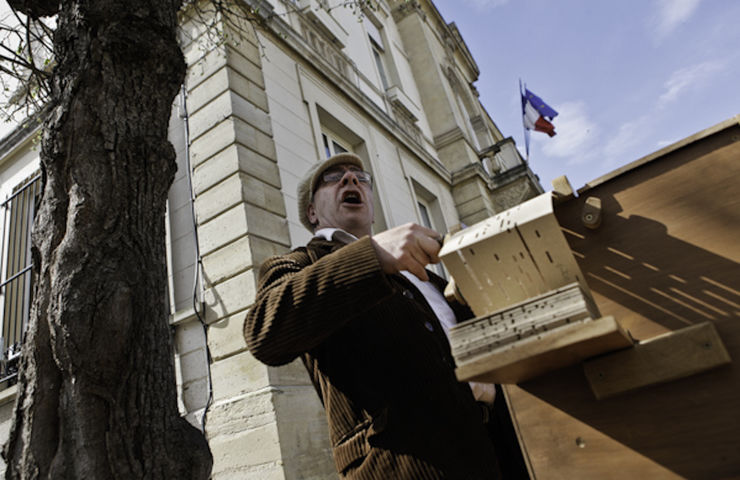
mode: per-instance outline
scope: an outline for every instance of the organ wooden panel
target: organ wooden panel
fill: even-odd
[[[740,126],[736,118],[642,159],[581,189],[578,197],[556,205],[555,213],[602,315],[613,315],[639,341],[704,322],[711,321],[734,363],[686,378],[597,401],[579,365],[568,367],[522,384],[504,386],[510,408],[532,476],[537,479],[622,478],[690,478],[705,479],[740,478],[740,343]],[[587,197],[600,199],[602,222],[595,230],[584,227],[581,217]]]

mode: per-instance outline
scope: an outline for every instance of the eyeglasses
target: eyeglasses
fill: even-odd
[[[323,173],[321,178],[324,184],[333,184],[339,182],[345,175],[349,171],[355,176],[360,183],[371,185],[372,183],[372,175],[368,172],[357,169],[350,169],[346,170],[330,170]]]

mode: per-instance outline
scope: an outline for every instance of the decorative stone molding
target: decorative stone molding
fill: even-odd
[[[344,48],[346,46],[349,36],[348,32],[337,22],[331,14],[328,8],[328,4],[326,0],[299,0],[300,13],[303,19],[308,19],[316,29],[321,30],[326,37],[340,48]]]
[[[464,132],[462,130],[459,126],[455,126],[450,130],[434,137],[433,139],[434,145],[437,150],[440,150],[448,145],[457,141],[465,138]]]
[[[321,29],[318,29],[308,21],[301,19],[300,23],[305,41],[313,48],[316,54],[327,61],[335,70],[339,75],[351,82],[350,74],[351,69],[350,61],[343,53],[327,36]]]
[[[419,15],[423,22],[426,20],[426,15],[418,1],[414,0],[409,1],[400,1],[398,6],[392,9],[393,20],[397,23],[401,22],[405,18],[414,13]]]
[[[489,182],[489,177],[481,163],[472,163],[452,173],[452,187],[454,188],[459,185],[476,176],[483,180],[488,184]]]
[[[422,146],[422,132],[418,126],[416,117],[406,108],[398,102],[391,101],[391,108],[395,119],[398,124],[418,145]]]
[[[459,79],[455,73],[454,68],[451,66],[452,62],[447,57],[446,66],[442,66],[442,70],[451,87],[456,90],[460,89],[461,85]]]
[[[252,8],[253,13],[265,20],[273,16],[274,12],[274,8],[269,0],[242,0]]]
[[[449,32],[449,26],[448,29],[443,29],[440,33],[443,42],[442,44],[444,48],[445,54],[445,59],[449,65],[455,65],[455,57],[456,43],[454,38]],[[449,67],[450,69],[453,67]]]
[[[392,104],[395,105],[398,110],[403,112],[405,116],[413,122],[418,122],[418,107],[416,107],[408,96],[397,86],[392,86],[386,92],[389,99]]]
[[[474,130],[478,131],[482,131],[486,129],[486,126],[482,116],[480,115],[477,115],[470,117],[470,123]]]
[[[484,166],[484,168],[490,176],[494,176],[498,174],[502,169],[500,163],[496,161],[496,154],[501,150],[497,145],[492,145],[479,152],[478,156],[480,160]]]
[[[505,186],[495,191],[492,197],[497,211],[501,212],[520,204],[526,200],[537,195],[537,193],[525,176],[515,181],[509,183]]]

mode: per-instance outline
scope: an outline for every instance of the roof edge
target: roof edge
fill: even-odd
[[[698,141],[735,126],[740,126],[740,114],[733,117],[678,141],[648,155],[638,159],[589,182],[577,190],[579,196],[595,187],[647,164],[670,153],[678,150]]]
[[[42,110],[18,123],[17,127],[0,140],[0,160],[5,159],[29,140],[42,125],[46,114],[46,108]]]

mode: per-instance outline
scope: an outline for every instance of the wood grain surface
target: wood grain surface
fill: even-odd
[[[597,401],[579,365],[565,368],[519,385],[507,385],[504,389],[533,479],[592,479],[671,478],[720,479],[740,478],[740,240],[740,125],[732,124],[617,174],[579,193],[579,197],[556,205],[557,218],[586,278],[602,315],[613,315],[637,340],[646,340],[667,332],[711,321],[734,363],[702,373]],[[596,230],[586,229],[580,220],[586,197],[600,198],[603,219]]]

